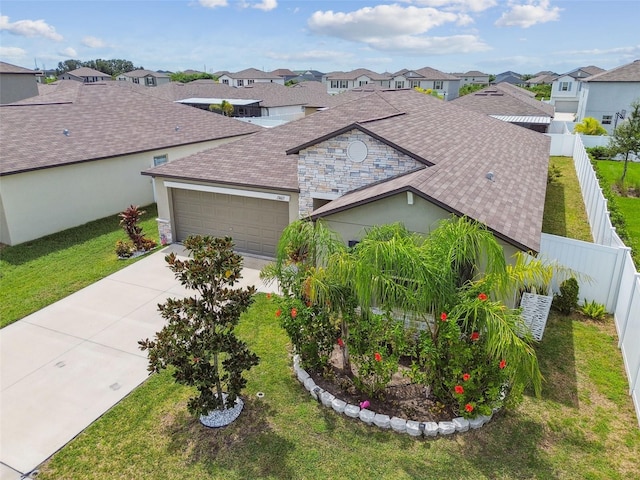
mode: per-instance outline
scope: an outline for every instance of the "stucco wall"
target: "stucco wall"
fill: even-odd
[[[613,116],[611,124],[603,124],[603,126],[610,134],[614,131],[615,118],[616,112],[620,112],[624,109],[628,115],[631,110],[631,105],[635,100],[640,101],[640,82],[584,82],[584,97],[581,101],[580,110],[578,113],[578,122],[587,117],[591,117],[596,118],[601,124],[603,115],[609,115]],[[623,120],[618,119],[618,124]]]
[[[355,129],[303,150],[299,153],[298,170],[298,178],[300,190],[299,213],[301,217],[309,215],[313,211],[313,198],[334,199],[350,191],[375,182],[393,177],[412,170],[420,165],[416,160],[373,138]],[[350,144],[357,141],[363,142],[367,148],[367,156],[363,161],[357,162],[350,160],[347,154]]]
[[[6,104],[11,103],[38,95],[38,89],[35,74],[15,74],[5,73],[0,76],[1,87],[0,90],[0,104]]]
[[[153,166],[153,156],[167,154],[169,162],[203,150],[223,142],[213,141],[119,157],[4,176],[0,178],[0,193],[5,216],[0,221],[7,224],[0,232],[0,242],[11,245],[18,244],[120,212],[131,204],[146,205],[154,202],[151,177],[143,176],[139,173]]]

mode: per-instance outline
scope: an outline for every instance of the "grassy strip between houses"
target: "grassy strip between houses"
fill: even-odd
[[[572,157],[559,157],[555,156],[550,158],[550,169],[557,168],[561,174],[559,178],[547,186],[542,230],[546,233],[591,242],[593,241],[582,196]]]
[[[638,260],[640,256],[637,252],[640,251],[640,196],[632,197],[623,197],[616,194],[615,201],[621,214],[625,220],[629,246],[636,252],[636,264],[640,268],[638,264]],[[622,176],[624,163],[620,161],[600,160],[597,167],[610,188],[615,186]],[[634,188],[638,195],[640,195],[640,163],[628,162],[628,169],[625,180],[625,185]],[[607,187],[603,184],[602,189]],[[612,191],[616,192],[615,187]]]
[[[40,469],[39,480],[81,479],[362,479],[619,479],[640,478],[640,435],[616,343],[613,321],[594,323],[552,314],[538,352],[546,382],[542,398],[526,397],[517,409],[497,414],[491,422],[479,430],[432,439],[418,439],[368,426],[327,409],[315,402],[293,376],[287,338],[274,316],[275,304],[261,293],[242,319],[238,332],[261,357],[261,363],[249,372],[243,413],[232,425],[215,430],[205,427],[187,413],[186,402],[191,389],[174,384],[169,373],[155,375],[71,442]],[[264,392],[264,398],[257,399],[256,392]]]
[[[119,219],[116,214],[90,223],[18,245],[3,248],[0,253],[0,326],[3,327],[83,288],[102,278],[140,259],[119,260],[115,253],[116,240],[128,240],[126,235],[119,225]],[[155,204],[143,208],[146,212],[140,224],[146,236],[158,241],[158,232],[156,222],[157,210]]]

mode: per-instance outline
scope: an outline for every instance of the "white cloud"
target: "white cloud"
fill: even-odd
[[[204,7],[209,8],[226,7],[228,4],[227,0],[199,0],[200,5]]]
[[[433,37],[401,36],[374,42],[370,42],[371,47],[381,51],[387,51],[400,52],[404,54],[415,55],[442,55],[460,53],[469,53],[490,50],[490,47],[483,42],[477,37],[473,35],[455,35],[446,37]]]
[[[68,47],[59,52],[60,55],[72,59],[77,58],[78,55],[76,50],[71,47]]]
[[[558,20],[562,9],[558,7],[551,7],[549,0],[528,0],[527,4],[516,4],[512,2],[509,3],[510,10],[504,12],[500,18],[494,24],[499,27],[506,26],[518,26],[524,28],[528,28],[539,23],[544,23]]]
[[[263,0],[257,4],[253,5],[253,8],[259,9],[265,11],[270,11],[274,9],[278,6],[277,0]]]
[[[101,48],[106,46],[106,43],[102,40],[98,38],[91,36],[87,36],[82,39],[82,44],[88,47],[93,48]]]
[[[450,12],[443,12],[432,8],[404,7],[396,5],[382,5],[374,7],[366,7],[353,12],[347,13],[328,11],[316,11],[308,21],[308,26],[314,33],[356,41],[369,41],[384,38],[390,38],[400,35],[411,35],[422,34],[435,27],[458,20],[458,15]]]
[[[4,30],[15,35],[29,37],[42,37],[57,41],[63,41],[63,36],[57,33],[54,27],[50,26],[43,20],[21,20],[11,23],[8,16],[0,16],[0,31]]]
[[[18,47],[6,47],[0,46],[0,57],[4,58],[19,59],[25,57],[27,52],[23,49]]]
[[[558,51],[553,54],[572,55],[601,55],[622,54],[626,54],[634,56],[640,56],[640,45],[635,46],[617,47],[606,49],[590,49],[580,50]]]
[[[466,11],[478,12],[486,10],[497,5],[497,0],[405,0],[411,3],[430,7],[452,9]]]

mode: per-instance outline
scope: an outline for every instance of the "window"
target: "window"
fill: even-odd
[[[139,78],[134,78],[132,79],[133,83],[138,84],[139,84]]]
[[[368,84],[368,81],[364,80],[360,80],[362,81],[359,81],[359,86],[361,87]]]
[[[339,88],[347,89],[348,87],[348,81],[346,80],[341,80],[339,83]]]
[[[441,81],[434,81],[434,86],[433,88],[437,90],[441,90],[443,87],[443,81],[439,80]]]
[[[240,87],[244,86],[244,81],[241,79],[239,79],[235,82],[237,82],[237,86]]]
[[[227,79],[223,79],[222,82],[223,84],[227,85],[229,84],[229,80]]]
[[[412,80],[411,82],[410,80],[410,87],[412,88],[419,87],[420,85],[420,81],[416,80]]]
[[[600,122],[604,125],[610,125],[612,122],[613,115],[603,115],[602,118],[602,122]]]
[[[165,154],[165,155],[154,156],[153,159],[154,167],[157,166],[162,165],[168,162],[168,155]]]
[[[559,87],[559,91],[564,91],[568,92],[571,91],[571,82],[560,82]]]
[[[348,88],[348,81],[346,80],[332,80],[331,83],[331,88],[345,89]]]
[[[248,85],[254,84],[254,80],[253,79],[249,79],[247,82],[247,86]]]
[[[156,82],[155,83],[155,78],[151,77],[145,77],[145,84],[148,86],[155,86]]]
[[[395,87],[396,89],[400,89],[404,88],[404,81],[396,81],[395,83]]]

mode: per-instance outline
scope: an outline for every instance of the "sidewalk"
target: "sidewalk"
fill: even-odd
[[[152,337],[164,324],[156,306],[169,297],[183,296],[187,293],[168,268],[164,256],[172,251],[183,257],[185,252],[180,245],[171,245],[71,295],[0,330],[0,480],[17,480],[26,476],[144,381],[148,376],[146,354],[138,349],[138,340]],[[259,278],[259,271],[267,261],[245,256],[243,275],[240,286],[255,285],[258,291],[276,291],[265,286]]]

